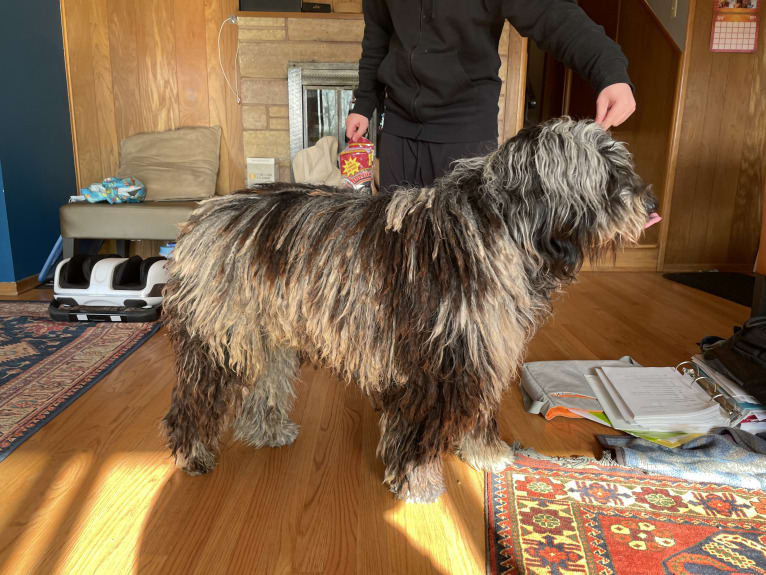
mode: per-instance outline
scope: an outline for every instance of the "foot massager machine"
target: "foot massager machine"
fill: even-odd
[[[145,259],[135,256],[125,258],[114,255],[77,255],[58,263],[54,278],[54,298],[49,308],[51,318],[60,321],[85,321],[148,322],[156,320],[160,314],[162,299],[162,290],[167,280],[166,257],[152,257]]]

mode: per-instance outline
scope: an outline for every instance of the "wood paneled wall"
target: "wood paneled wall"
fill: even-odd
[[[629,61],[629,75],[635,87],[637,110],[625,123],[611,129],[615,138],[627,143],[633,155],[637,170],[644,180],[652,186],[661,205],[668,192],[665,185],[669,168],[670,144],[673,131],[677,81],[682,61],[682,54],[644,0],[621,0],[615,3],[604,0],[581,0],[580,4],[591,17],[605,28],[607,34],[618,42]],[[600,269],[657,269],[660,250],[660,226],[654,226],[646,231],[638,247],[625,249],[614,266],[601,266]],[[572,74],[565,112],[577,118],[594,117],[597,93],[586,81]]]
[[[222,21],[238,9],[238,0],[61,0],[75,157],[79,186],[83,187],[116,173],[119,161],[118,154],[120,140],[136,133],[168,130],[183,126],[220,125],[223,133],[217,193],[226,193],[244,186],[245,174],[240,110],[220,71],[218,57],[218,31]],[[236,27],[227,24],[220,39],[223,64],[233,84],[235,71]]]
[[[756,264],[756,272],[762,275],[766,276],[766,185],[764,188],[762,199],[762,205],[761,226],[759,246]]]
[[[635,93],[637,112],[623,124],[612,130],[616,138],[625,141],[633,154],[637,170],[644,180],[652,186],[661,206],[666,193],[665,186],[669,157],[669,145],[673,129],[676,83],[681,63],[681,53],[643,0],[622,0],[620,9],[617,39],[629,60],[629,74],[636,88]],[[654,226],[645,233],[642,244],[657,246],[660,227]]]
[[[504,141],[515,135],[523,126],[524,121],[527,59],[527,39],[522,37],[514,28],[506,24],[503,34],[507,41],[507,45],[501,45],[500,49],[501,57],[501,68],[505,69],[502,95],[505,99],[501,116],[499,120],[498,132],[500,141]]]
[[[707,0],[695,0],[689,67],[671,209],[669,220],[668,238],[666,246],[665,269],[728,268],[752,269],[759,239],[761,206],[766,159],[766,53],[763,35],[766,30],[766,10],[761,10],[761,35],[757,54],[710,53],[709,46],[712,17],[712,3]]]

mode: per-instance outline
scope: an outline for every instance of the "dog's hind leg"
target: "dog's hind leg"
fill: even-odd
[[[514,459],[514,453],[512,448],[500,438],[497,429],[497,423],[493,414],[482,418],[474,430],[464,434],[457,445],[455,452],[461,460],[478,470],[489,472],[499,472],[511,465]]]
[[[244,382],[230,370],[213,359],[205,345],[197,339],[189,336],[184,330],[170,329],[170,335],[176,354],[176,368],[177,380],[173,390],[170,410],[162,421],[167,434],[169,447],[176,459],[176,465],[191,475],[206,473],[214,467],[221,434],[230,414],[237,409],[243,396]]]
[[[292,407],[294,398],[293,384],[299,365],[297,355],[294,350],[276,348],[270,351],[261,374],[257,377],[244,401],[239,414],[234,424],[234,438],[256,447],[277,447],[291,444],[297,437],[300,427],[289,419],[289,413]]]

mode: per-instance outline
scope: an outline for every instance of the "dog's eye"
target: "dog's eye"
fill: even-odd
[[[619,195],[620,199],[625,203],[631,203],[632,199],[636,194],[635,190],[629,187],[624,187],[620,189]]]

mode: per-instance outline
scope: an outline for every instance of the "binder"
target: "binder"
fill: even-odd
[[[740,409],[735,400],[716,382],[701,370],[699,366],[692,360],[688,360],[678,364],[675,369],[682,374],[691,377],[693,383],[698,385],[715,401],[722,407],[729,417],[731,427],[735,426],[741,422],[745,415]]]
[[[672,367],[646,368],[596,368],[593,375],[585,376],[613,427],[635,435],[650,434],[658,437],[667,434],[701,435],[713,428],[731,426],[733,416],[728,408],[712,398],[702,381],[695,382],[692,373],[679,370]],[[688,387],[689,393],[683,389]]]

